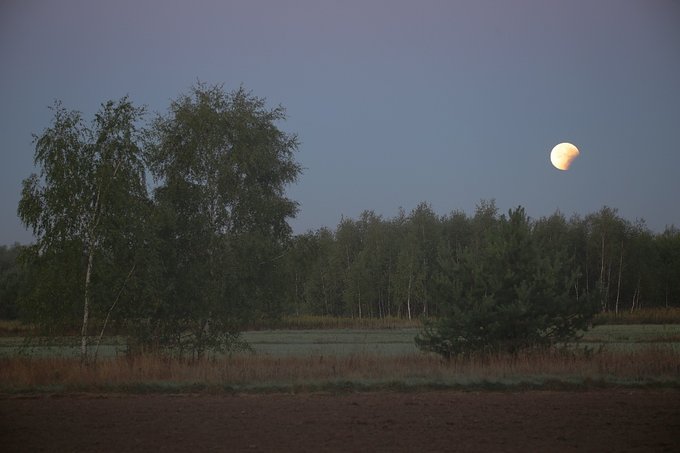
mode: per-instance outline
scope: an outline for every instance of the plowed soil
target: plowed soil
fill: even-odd
[[[25,397],[11,396],[0,397],[0,451],[116,451],[261,451],[274,452],[297,451],[319,452],[348,451],[352,452],[545,451],[680,451],[680,392],[672,390],[595,390],[580,392],[536,391],[524,392],[464,392],[374,393],[275,395],[82,395]]]

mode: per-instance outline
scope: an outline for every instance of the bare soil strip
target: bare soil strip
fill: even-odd
[[[0,397],[0,443],[3,451],[242,451],[371,451],[640,451],[680,451],[680,392],[676,390],[595,390],[580,392],[539,391],[515,392],[456,392],[452,391],[412,393],[380,392],[373,393],[274,395],[70,395]]]

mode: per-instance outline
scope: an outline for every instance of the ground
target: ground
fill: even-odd
[[[485,392],[437,391],[406,393],[389,392],[336,394],[180,395],[78,395],[0,396],[0,443],[3,451],[185,451],[371,451],[580,451],[680,451],[680,390],[627,390],[617,389],[574,392],[544,391],[510,392]]]

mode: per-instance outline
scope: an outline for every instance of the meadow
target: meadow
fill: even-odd
[[[579,342],[551,350],[528,351],[517,354],[482,355],[444,360],[437,356],[419,352],[413,343],[418,327],[259,330],[244,332],[243,337],[251,347],[251,351],[205,357],[199,360],[151,355],[127,355],[125,337],[109,337],[100,347],[96,365],[80,366],[76,338],[64,337],[47,344],[28,343],[21,337],[0,337],[0,393],[106,391],[135,393],[199,391],[214,392],[243,392],[385,389],[462,388],[496,389],[513,388],[571,388],[620,386],[629,387],[680,387],[680,324],[649,324],[635,325],[607,324],[596,326],[585,334]]]

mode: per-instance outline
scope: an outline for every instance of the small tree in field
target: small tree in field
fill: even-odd
[[[509,211],[507,219],[503,216],[485,230],[483,240],[460,251],[454,261],[455,285],[448,301],[442,303],[444,314],[439,320],[429,325],[415,340],[421,350],[436,352],[446,357],[477,352],[516,352],[523,349],[548,346],[574,339],[580,330],[586,328],[595,311],[594,305],[585,297],[578,298],[574,291],[574,283],[577,276],[566,249],[562,248],[551,254],[542,254],[532,236],[532,226],[522,207]]]

